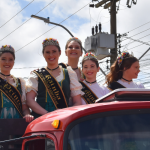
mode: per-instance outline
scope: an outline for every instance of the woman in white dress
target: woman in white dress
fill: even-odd
[[[83,92],[81,91],[82,87],[82,86],[78,81],[77,75],[76,74],[72,69],[71,67],[67,67],[67,69],[63,68],[58,63],[59,56],[61,55],[61,52],[59,44],[57,40],[52,38],[48,38],[50,39],[45,39],[43,42],[43,50],[42,52],[45,59],[47,63],[47,67],[41,68],[35,71],[31,72],[30,76],[27,83],[27,103],[32,110],[32,113],[34,116],[36,118],[49,112],[54,111],[54,110],[68,107],[69,102],[69,98],[72,97],[73,102],[72,106],[79,105],[81,104],[81,95]],[[35,100],[36,97],[36,102]]]
[[[136,79],[138,76],[139,71],[140,73],[140,69],[139,60],[135,57],[127,52],[123,52],[117,59],[111,67],[110,70],[109,74],[106,77],[106,83],[110,91],[120,88],[144,88],[144,86],[143,84],[134,82],[133,79]]]
[[[73,37],[69,39],[66,44],[65,49],[66,56],[68,57],[68,61],[67,64],[61,63],[60,63],[65,69],[67,66],[71,66],[72,69],[76,72],[78,79],[79,80],[83,80],[84,76],[83,75],[80,67],[78,67],[79,58],[82,56],[82,44],[81,40],[76,37]]]
[[[95,103],[95,99],[96,100],[101,97],[105,95],[109,92],[107,88],[103,86],[101,86],[97,83],[96,79],[97,71],[98,73],[100,69],[99,65],[98,60],[94,54],[92,53],[86,53],[82,61],[82,71],[86,79],[84,81],[80,81],[81,85],[82,83],[83,88],[82,90],[85,94],[81,97],[82,101],[82,104],[88,104]]]
[[[5,45],[0,48],[0,118],[3,119],[21,118],[25,118],[26,122],[29,122],[33,120],[34,118],[34,117],[30,115],[30,112],[28,107],[26,103],[26,86],[25,81],[21,78],[17,78],[10,74],[12,67],[13,69],[15,58],[15,52],[13,47],[9,45]]]

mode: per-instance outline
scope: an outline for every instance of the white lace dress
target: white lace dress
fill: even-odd
[[[92,84],[91,85],[84,80],[83,82],[95,93],[98,98],[99,98],[109,93],[109,90],[104,86],[98,84],[97,82]],[[82,102],[82,105],[86,104],[86,103],[83,98],[81,98]]]

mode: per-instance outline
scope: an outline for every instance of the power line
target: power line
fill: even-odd
[[[143,44],[148,45],[150,46],[150,44],[146,42],[144,42],[138,39],[134,39],[130,37],[126,37],[124,38],[130,39],[135,42],[138,42]],[[133,43],[132,41],[131,43]],[[126,45],[128,45],[127,43]],[[129,44],[130,44],[130,43],[129,42]],[[123,46],[122,45],[122,47],[123,47]]]
[[[128,51],[135,48],[140,46],[145,44],[141,44],[139,45],[138,45],[129,49],[126,50]],[[148,42],[150,42],[149,40]]]
[[[124,45],[120,47],[124,47],[132,43],[136,42],[137,40],[134,40],[134,41]],[[140,38],[138,38],[138,40],[146,37],[149,36],[150,34],[147,35]],[[127,37],[131,39],[130,37]],[[132,39],[133,40],[133,39]]]
[[[130,36],[131,37],[135,36],[144,32],[150,30],[150,28],[147,29],[138,33],[134,35]],[[125,39],[120,42],[122,42],[128,39]]]
[[[91,17],[90,8],[89,6],[89,10],[90,20],[90,29],[91,27]]]
[[[5,25],[16,16],[21,12],[33,2],[35,0],[33,0],[29,3],[22,9],[20,11],[7,21],[1,26],[0,27],[1,28]]]
[[[150,23],[150,21],[142,25],[131,30],[125,33],[133,32],[131,31],[133,31],[149,23]]]
[[[7,35],[3,38],[0,40],[1,42],[3,40],[14,32],[26,23],[30,20],[33,18],[31,18],[27,20],[22,24],[14,30]],[[51,2],[47,4],[49,5],[47,5],[38,12],[34,15],[36,15],[46,8],[47,7],[53,2],[56,1],[54,0]]]
[[[36,38],[25,45],[16,51],[16,52],[19,51],[25,47],[39,38],[48,32],[58,26],[55,26],[53,27],[42,34]],[[69,16],[58,24],[61,24],[62,23],[71,17],[85,7],[90,3],[87,4],[81,8],[77,11],[73,13],[73,14]]]

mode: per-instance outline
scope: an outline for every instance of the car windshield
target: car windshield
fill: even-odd
[[[93,117],[84,121],[81,121],[73,126],[68,134],[68,138],[67,149],[70,150],[146,150],[150,149],[150,113],[134,114],[119,114],[119,111],[118,114],[113,116],[97,117],[95,118]]]

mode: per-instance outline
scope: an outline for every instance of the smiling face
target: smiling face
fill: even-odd
[[[82,52],[81,47],[79,43],[75,41],[71,41],[67,46],[67,48],[65,52],[67,54],[65,55],[69,57],[67,58],[79,58],[82,54]]]
[[[139,77],[138,76],[139,71],[140,73],[140,68],[139,61],[137,61],[133,63],[130,68],[126,70],[126,68],[124,68],[125,72],[124,70],[123,75],[124,78],[127,77],[131,79]]]
[[[101,67],[97,67],[96,63],[94,61],[90,60],[85,60],[87,61],[84,61],[82,69],[83,74],[85,75],[87,81],[90,80],[94,80],[95,82],[96,78],[96,75],[100,68]]]
[[[13,68],[14,64],[14,57],[11,53],[7,52],[3,53],[0,57],[0,68],[2,73],[6,75],[10,74],[10,70]]]
[[[56,46],[52,45],[48,45],[50,46],[46,46],[44,50],[43,55],[48,65],[54,65],[58,66],[58,61],[60,54],[61,56],[61,51],[59,51],[59,50]]]

